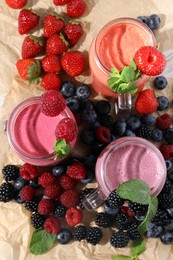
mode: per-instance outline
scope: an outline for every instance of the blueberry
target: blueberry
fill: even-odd
[[[84,100],[88,99],[91,94],[91,90],[89,86],[86,84],[80,84],[76,89],[76,95],[79,100]]]
[[[169,101],[167,97],[165,96],[160,96],[157,98],[158,104],[157,110],[160,111],[162,111],[168,108],[169,106]]]
[[[91,124],[95,122],[97,118],[97,114],[95,110],[93,109],[85,109],[82,113],[82,118],[85,123],[90,123]]]
[[[138,16],[137,19],[138,21],[142,22],[148,26],[149,24],[149,19],[145,16]]]
[[[161,130],[157,128],[156,128],[152,130],[152,134],[151,137],[153,141],[159,141],[163,140],[163,134],[162,130]]]
[[[161,21],[159,16],[157,14],[153,14],[149,17],[149,21],[148,26],[149,26],[151,30],[155,30],[159,28],[160,26]]]
[[[29,185],[33,187],[35,188],[33,189],[38,189],[42,186],[39,184],[38,183],[38,178],[37,178],[33,180],[31,180],[29,181]]]
[[[95,129],[101,126],[101,124],[97,119],[96,121],[92,123],[92,128]]]
[[[60,165],[56,165],[52,168],[52,172],[54,176],[59,177],[65,174],[67,169],[67,166],[66,166],[62,164],[58,164]]]
[[[65,98],[72,97],[75,93],[76,88],[73,83],[69,81],[66,81],[62,83],[61,89],[61,93]]]
[[[163,227],[161,225],[157,225],[154,223],[150,223],[148,227],[146,235],[148,236],[146,237],[156,238],[160,237],[160,236],[163,231]]]
[[[105,100],[101,100],[97,102],[95,106],[95,109],[98,115],[105,115],[109,114],[110,110],[111,110],[111,106],[109,102]]]
[[[97,156],[99,155],[106,146],[107,145],[97,142],[95,142],[91,147],[92,153]]]
[[[84,111],[85,109],[89,110],[94,108],[94,105],[92,101],[90,100],[85,100],[81,103],[81,107]]]
[[[166,209],[166,210],[171,218],[173,218],[173,207],[169,208]],[[173,227],[173,222],[171,222],[171,223]]]
[[[23,204],[25,201],[20,197],[19,193],[16,193],[14,197],[14,200],[19,204]]]
[[[168,83],[166,78],[163,76],[158,76],[154,79],[154,83],[155,89],[156,87],[159,91],[160,90],[164,89],[167,85],[167,83]]]
[[[70,97],[66,99],[66,104],[67,106],[73,113],[77,113],[78,112],[80,107],[80,103],[79,100],[73,97]]]
[[[116,121],[113,126],[113,132],[115,135],[115,136],[119,135],[117,136],[123,136],[124,133],[126,129],[126,124],[125,120],[121,119],[121,120]]]
[[[123,135],[126,136],[136,136],[136,134],[132,131],[128,129],[126,130],[125,131]]]
[[[96,160],[96,156],[93,154],[89,154],[85,155],[82,159],[82,161],[88,169],[94,170],[95,168]]]
[[[94,175],[93,171],[92,171],[89,169],[87,169],[86,172],[86,177],[83,179],[81,179],[81,183],[85,184],[90,183],[94,180]]]
[[[103,204],[104,210],[104,212],[112,216],[116,216],[119,212],[119,208],[113,208],[109,205],[108,201],[105,201],[104,206]]]
[[[173,128],[170,128],[166,129],[166,130],[164,134],[165,140],[166,140],[168,144],[173,144]]]
[[[20,177],[15,180],[13,185],[16,190],[19,190],[23,188],[28,182],[21,177]]]
[[[167,171],[168,172],[170,172],[171,169],[172,171],[173,167],[173,161],[170,159],[166,159],[168,160],[165,160]],[[172,182],[173,180],[173,171],[172,173]],[[168,177],[169,179],[169,176]]]
[[[72,238],[72,232],[68,229],[64,228],[62,229],[61,229],[59,233],[58,233],[56,238],[58,243],[63,244],[67,244]]]
[[[170,182],[173,184],[173,170],[171,170],[167,175]]]
[[[127,128],[133,131],[134,131],[140,127],[141,123],[140,119],[136,116],[135,115],[131,115],[126,121],[127,125]]]
[[[92,130],[84,129],[83,129],[80,135],[80,138],[84,144],[89,145],[93,144],[95,139],[94,132]]]
[[[166,231],[164,232],[160,235],[160,239],[162,243],[167,245],[172,243],[173,241],[173,232]]]
[[[146,115],[143,115],[140,120],[141,120],[142,123],[146,125],[154,125],[156,122],[156,117],[154,115],[150,114]]]

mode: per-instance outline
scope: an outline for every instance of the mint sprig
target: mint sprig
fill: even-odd
[[[112,68],[110,74],[109,73],[109,78],[107,82],[110,87],[112,91],[117,92],[123,94],[134,94],[138,89],[138,87],[136,83],[133,82],[139,78],[140,74],[140,70],[138,69],[134,60],[132,60],[129,66],[125,66],[120,72],[115,68]]]
[[[70,153],[71,149],[71,145],[67,143],[66,143],[65,139],[61,138],[63,139],[56,140],[55,139],[53,148],[55,155],[55,159],[59,158],[60,159],[64,158],[66,156]]]

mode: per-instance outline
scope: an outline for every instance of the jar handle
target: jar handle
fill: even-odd
[[[117,117],[120,118],[125,118],[129,116],[132,108],[132,95],[130,94],[124,94],[118,93],[117,102],[115,104],[115,112]]]
[[[98,188],[96,189],[91,193],[86,196],[85,197],[82,202],[82,203],[85,208],[86,209],[90,211],[99,207],[106,199],[106,198],[102,191]]]

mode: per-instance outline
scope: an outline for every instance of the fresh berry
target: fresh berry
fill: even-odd
[[[153,90],[149,89],[146,89],[141,92],[140,93],[137,98],[135,102],[135,108],[137,113],[142,114],[150,114],[156,111],[158,107],[158,101]]]
[[[108,197],[107,200],[110,206],[113,208],[121,207],[124,203],[124,200],[121,198],[119,196],[116,191],[117,190],[115,190],[111,192]]]
[[[126,127],[131,130],[134,131],[138,129],[140,127],[141,123],[141,122],[138,116],[134,115],[131,115],[127,118],[126,123]]]
[[[42,173],[41,177],[40,175],[38,181],[41,186],[46,187],[54,184],[56,180],[56,178],[52,173],[48,172],[43,172],[45,173]]]
[[[58,6],[64,5],[68,3],[68,2],[72,0],[53,0],[53,3]]]
[[[52,171],[53,175],[57,177],[61,177],[62,176],[66,173],[67,167],[67,166],[63,164],[59,164],[54,166],[53,165]]]
[[[124,132],[123,136],[136,136],[136,134],[132,131],[128,129],[127,128]]]
[[[167,79],[163,76],[157,76],[154,80],[154,85],[156,89],[161,90],[165,88],[166,88],[167,84],[168,84]]]
[[[120,212],[120,213],[117,214],[115,218],[114,224],[117,229],[122,230],[126,230],[129,225],[130,221],[130,217],[126,214]]]
[[[96,159],[97,159],[92,153],[88,153],[90,154],[86,154],[82,159],[83,164],[84,163],[87,168],[93,171],[95,170]]]
[[[126,129],[127,125],[126,121],[123,119],[122,119],[115,121],[115,122],[113,126],[113,132],[115,135],[116,136],[123,136]]]
[[[173,144],[173,128],[171,127],[167,129],[166,129],[164,133],[164,137],[165,139],[168,144]]]
[[[20,35],[27,34],[28,34],[29,31],[34,28],[38,25],[40,19],[39,15],[38,15],[34,12],[32,10],[26,9],[22,9],[19,14],[18,19],[18,31]]]
[[[134,60],[138,68],[141,72],[142,73],[147,75],[154,76],[161,74],[164,70],[166,65],[166,59],[162,52],[161,52],[157,49],[155,47],[149,46],[142,46],[142,47],[138,49],[134,56]]]
[[[24,7],[27,3],[27,0],[5,0],[7,5],[11,8],[14,9],[20,9]]]
[[[58,91],[60,89],[61,85],[61,79],[59,75],[54,73],[47,73],[42,77],[41,84],[45,90],[53,90]]]
[[[53,213],[55,217],[60,218],[64,218],[66,213],[67,209],[65,206],[60,203],[58,203],[55,208],[54,211],[54,213]]]
[[[109,102],[105,100],[101,100],[97,102],[95,106],[95,111],[96,109],[97,114],[101,115],[105,115],[109,114],[111,109],[111,105],[110,102]]]
[[[93,131],[90,129],[84,129],[81,131],[80,138],[81,140],[84,144],[89,145],[93,144],[95,140],[95,136]]]
[[[110,134],[111,136],[109,128],[105,127],[101,126],[103,127],[98,127],[96,130],[96,137],[98,141],[98,142],[103,143],[109,143],[110,141]]]
[[[16,179],[15,180],[13,184],[15,190],[19,190],[23,188],[28,182],[24,179],[21,177],[20,177]]]
[[[67,170],[67,174],[72,178],[78,180],[84,179],[86,175],[86,168],[84,164],[80,162],[74,162],[74,163],[69,166],[68,166]]]
[[[102,212],[98,213],[97,212],[95,219],[95,224],[100,227],[107,228],[108,228],[112,227],[113,223],[113,219],[112,216],[109,215],[109,214]]]
[[[43,226],[46,232],[50,234],[56,234],[60,231],[61,225],[61,223],[59,219],[53,216],[49,216],[45,221]]]
[[[0,201],[5,202],[11,201],[14,197],[14,189],[12,184],[7,182],[8,183],[4,182],[0,185]]]
[[[75,207],[72,207],[68,209],[65,216],[66,221],[69,226],[75,226],[81,222],[83,217],[83,215],[80,209],[79,209]]]
[[[92,101],[89,99],[82,99],[84,100],[80,100],[82,101],[81,104],[81,108],[82,110],[89,109],[94,109],[94,105],[93,101]]]
[[[35,36],[31,35],[29,35],[25,37],[22,44],[22,58],[25,59],[36,57],[37,55],[41,54],[42,50],[43,52],[44,47],[44,43],[42,38],[40,37]]]
[[[65,100],[60,93],[54,90],[50,90],[42,94],[41,99],[41,106],[42,114],[43,112],[46,116],[50,116],[52,117],[57,116],[64,110],[66,106],[66,102]]]
[[[170,159],[173,155],[173,145],[165,143],[162,143],[159,148],[165,160],[166,159]]]
[[[122,231],[116,231],[118,232],[114,232],[111,236],[110,239],[110,243],[113,247],[118,248],[122,248],[127,246],[129,242],[130,239],[129,236],[128,232]]]
[[[68,108],[72,111],[72,113],[76,114],[79,110],[80,108],[80,102],[77,98],[73,97],[68,97],[66,100],[66,104]]]
[[[84,1],[82,0],[72,0],[68,2],[67,5],[67,13],[70,17],[77,18],[82,16],[85,12],[87,7]]]
[[[163,226],[155,224],[156,223],[150,223],[147,229],[147,231],[146,236],[150,238],[159,238],[164,229],[163,230]]]
[[[135,240],[141,238],[141,235],[138,230],[138,224],[134,222],[135,223],[131,223],[128,228],[129,236],[131,240]]]
[[[33,180],[38,177],[39,173],[38,172],[38,168],[35,166],[28,163],[24,163],[21,167],[20,170],[20,174],[22,178],[28,181]]]
[[[41,186],[38,182],[38,178],[37,178],[33,180],[31,180],[29,181],[29,185],[33,187],[34,189],[38,190]]]
[[[64,174],[66,175],[61,176],[59,180],[59,183],[64,190],[74,189],[77,183],[77,181],[69,176],[70,175]]]
[[[60,33],[63,29],[65,25],[64,21],[58,14],[54,13],[49,13],[44,17],[43,24],[43,32],[44,36],[48,38],[49,37],[56,33]]]
[[[70,143],[71,142],[77,137],[78,133],[78,131],[76,123],[73,119],[69,118],[63,118],[57,125],[55,131],[55,135],[57,140],[61,139],[65,139],[66,143]]]
[[[56,240],[57,238],[57,242],[60,244],[67,244],[72,238],[72,233],[69,229],[65,228],[61,229],[57,235]]]
[[[168,172],[170,172],[173,168],[173,161],[169,159],[165,160],[167,171]],[[172,180],[171,177],[170,180]],[[169,179],[169,174],[168,177]],[[170,174],[170,176],[171,176],[171,175]]]
[[[68,208],[75,207],[78,205],[79,199],[79,195],[77,191],[73,190],[68,190],[64,192],[63,192],[60,197],[60,201],[64,206]]]
[[[67,25],[65,26],[64,31],[65,36],[71,47],[73,47],[79,40],[83,34],[83,29],[82,25],[78,22],[69,21]]]
[[[166,245],[168,245],[172,243],[173,241],[173,233],[171,232],[165,231],[161,233],[160,238],[161,242]]]
[[[85,57],[81,52],[77,51],[71,51],[64,53],[61,58],[61,63],[62,67],[65,71],[68,74],[73,77],[80,76],[78,75],[82,74],[85,68],[86,61]]]
[[[90,85],[84,84],[80,84],[76,89],[76,95],[78,99],[83,101],[84,100],[88,99],[91,94],[91,90],[89,86]]]
[[[161,208],[165,209],[173,206],[173,201],[172,197],[170,193],[162,192],[158,195],[159,204],[159,208]]]
[[[149,18],[145,16],[138,16],[137,19],[138,21],[142,22],[148,26],[149,24]]]
[[[89,244],[94,245],[100,244],[99,243],[101,240],[103,235],[101,229],[98,227],[90,227],[89,229],[88,227],[87,233],[86,240]]]
[[[86,197],[86,196],[90,194],[95,190],[92,188],[84,188],[81,192],[79,196],[79,202],[78,206],[80,209],[84,209],[83,202],[83,201]]]
[[[60,60],[58,56],[53,54],[49,54],[51,55],[46,55],[42,60],[42,66],[45,72],[50,73],[55,73],[60,71],[61,69],[61,65]]]
[[[33,199],[29,201],[25,201],[24,203],[24,207],[28,210],[32,212],[37,212],[37,209],[39,201],[38,199]]]
[[[65,52],[67,51],[68,46],[68,42],[67,42],[62,34],[55,34],[51,35],[47,40],[46,43],[46,52],[47,54],[60,55]]]
[[[61,94],[64,95],[62,96],[66,98],[71,97],[75,94],[76,87],[75,86],[71,81],[65,81],[62,83],[61,90]]]
[[[153,129],[152,132],[151,137],[153,141],[162,141],[163,139],[163,134],[162,130],[161,130],[157,128]]]
[[[45,217],[36,212],[32,214],[30,220],[32,226],[36,229],[42,228],[45,220]]]
[[[82,112],[82,119],[85,123],[94,124],[92,123],[96,122],[97,116],[97,114],[95,110],[93,109],[84,109]]]
[[[140,138],[150,139],[152,134],[152,131],[149,126],[143,125],[141,125],[137,132],[137,136],[142,137]]]
[[[37,80],[39,77],[41,72],[41,68],[40,63],[39,61],[33,58],[29,58],[27,59],[19,59],[16,63],[16,67],[21,78],[25,79],[23,80],[28,80],[32,82],[32,80]]]
[[[45,187],[44,194],[46,196],[51,199],[55,199],[59,197],[62,192],[62,189],[58,183],[55,183],[49,186]]]
[[[94,172],[92,170],[88,169],[86,169],[86,174],[85,178],[80,180],[82,182],[80,183],[86,184],[92,182],[94,179]]]
[[[157,96],[158,105],[157,109],[158,111],[162,111],[167,109],[169,107],[170,103],[167,97],[165,96],[159,96],[158,98]]]
[[[148,126],[155,125],[156,123],[156,117],[154,115],[150,114],[145,114],[147,115],[143,115],[140,119],[140,121],[144,124]]]
[[[146,216],[148,208],[146,205],[144,205],[134,202],[129,202],[128,205],[130,211],[136,216],[144,216],[144,215]]]
[[[114,121],[114,119],[112,115],[108,114],[107,115],[103,115],[99,117],[99,122],[100,120],[101,125],[107,128],[111,129],[113,125]]]
[[[158,209],[154,217],[151,222],[156,224],[159,225],[164,225],[169,224],[171,220],[170,219],[168,212],[164,209]]]
[[[19,167],[15,165],[9,164],[7,165],[5,165],[2,170],[2,173],[4,178],[6,182],[14,180],[19,176]]]
[[[119,212],[119,207],[115,208],[114,206],[114,208],[110,206],[107,200],[106,200],[103,206],[104,208],[104,212],[112,216],[116,216]]]
[[[34,188],[29,185],[24,186],[22,189],[21,189],[19,194],[20,194],[21,199],[23,199],[25,201],[29,201],[33,199],[35,192]]]
[[[164,130],[170,127],[172,122],[172,119],[170,115],[166,113],[164,114],[163,114],[157,117],[156,120],[156,125],[159,129]]]
[[[152,14],[151,16],[150,14],[149,21],[148,26],[149,26],[151,30],[155,30],[159,28],[160,26],[161,21],[159,16],[156,14]]]
[[[53,213],[54,209],[54,202],[52,200],[48,199],[41,199],[41,200],[38,205],[38,209],[37,210],[40,215],[51,215],[49,214]]]
[[[87,233],[87,227],[83,225],[79,225],[75,227],[73,232],[73,236],[75,240],[80,241],[86,239]]]

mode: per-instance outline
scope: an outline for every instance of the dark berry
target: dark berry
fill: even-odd
[[[162,141],[163,139],[163,134],[162,130],[161,130],[157,128],[153,129],[152,132],[151,137],[153,141]]]
[[[97,118],[97,114],[95,110],[93,109],[86,109],[82,111],[82,118],[85,123],[87,123],[91,124],[95,122]]]
[[[171,194],[166,192],[161,192],[158,196],[159,203],[159,207],[165,209],[170,207],[173,206],[173,199]]]
[[[9,165],[11,164],[4,166],[2,170],[3,178],[4,176],[5,181],[10,181],[15,180],[19,175],[19,171],[20,173],[19,167],[15,165]]]
[[[92,154],[89,154],[85,155],[82,159],[82,161],[88,169],[93,170],[95,169],[96,160],[96,156]]]
[[[84,100],[88,99],[91,94],[91,90],[89,86],[86,84],[80,84],[76,89],[76,95],[79,100]]]
[[[73,236],[75,240],[80,241],[84,239],[86,239],[87,233],[87,227],[83,225],[80,225],[75,227],[73,232]]]
[[[88,228],[87,232],[86,241],[91,244],[94,245],[98,244],[100,241],[103,235],[101,229],[97,227],[91,227],[89,228]]]
[[[39,201],[38,199],[34,199],[30,201],[25,201],[24,203],[24,207],[28,210],[32,212],[36,212],[37,210],[38,205]]]
[[[98,213],[97,212],[95,219],[95,223],[96,225],[104,228],[108,228],[112,227],[113,223],[113,219],[112,216],[109,215],[109,214],[102,212]]]
[[[94,105],[92,101],[87,99],[87,100],[82,101],[81,104],[81,109],[86,110],[84,109],[89,110],[94,108]]]
[[[156,117],[154,115],[150,114],[146,115],[143,115],[140,119],[142,123],[148,126],[151,125],[155,125],[156,121]]]
[[[170,232],[166,231],[164,232],[160,235],[160,239],[163,244],[167,245],[172,243],[173,241],[173,232]]]
[[[113,126],[114,120],[113,116],[112,116],[108,114],[109,115],[104,115],[100,117],[100,121],[101,125],[107,127],[107,128],[111,128]]]
[[[39,214],[39,213],[36,212],[32,214],[30,220],[31,224],[35,229],[39,229],[39,228],[43,227],[43,224],[45,220],[45,217],[44,216]]]
[[[5,182],[1,184],[0,187],[0,201],[5,202],[11,201],[14,197],[15,193],[14,192],[14,188],[12,184],[7,182],[7,183]]]
[[[168,178],[173,185],[173,170],[172,170],[167,174]]]
[[[66,99],[66,104],[69,109],[74,113],[77,113],[78,112],[80,107],[80,103],[79,100],[74,97],[70,97]]]
[[[149,21],[148,25],[151,30],[155,30],[159,28],[160,26],[161,21],[159,16],[157,14],[153,14],[149,17]]]
[[[126,120],[127,126],[127,128],[133,131],[134,131],[140,127],[141,123],[140,119],[136,116],[134,115],[133,115],[129,116],[130,117]]]
[[[80,138],[81,140],[84,144],[89,145],[93,144],[95,139],[95,136],[93,131],[89,129],[84,129],[81,131]]]
[[[73,236],[72,237],[72,233],[69,229],[65,228],[62,228],[59,232],[56,237],[58,243],[61,244],[66,244],[71,240]]]
[[[54,211],[54,213],[53,213],[55,217],[60,218],[66,217],[65,216],[67,209],[65,206],[60,203],[58,203],[55,208]]]
[[[165,96],[159,96],[158,98],[157,96],[158,105],[157,110],[160,111],[166,110],[169,106],[170,103],[169,102],[168,98]]]
[[[28,184],[28,182],[21,177],[19,177],[14,181],[13,185],[15,189],[15,190],[19,190],[23,188],[24,186]]]
[[[165,130],[164,137],[168,144],[173,144],[173,128],[169,128]]]
[[[168,172],[170,172],[173,168],[173,161],[170,159],[166,159],[168,160],[165,160],[167,171]],[[173,178],[172,181],[170,180],[172,182],[173,182]],[[168,177],[169,179],[169,174]],[[173,175],[173,173],[171,174]],[[172,176],[172,177],[173,177],[173,176]]]
[[[137,136],[142,138],[149,139],[151,138],[152,132],[152,131],[149,126],[143,125],[141,125],[139,129],[137,131]]]
[[[66,173],[67,168],[68,167],[62,164],[58,164],[60,165],[56,165],[52,168],[52,172],[54,176],[59,177],[60,177]]]
[[[123,136],[124,133],[126,129],[126,124],[125,120],[121,119],[123,120],[119,120],[114,123],[113,128],[114,129],[112,129],[114,134],[116,135],[114,136]]]
[[[116,191],[117,190],[115,190],[111,192],[108,197],[107,200],[110,206],[113,208],[121,207],[124,203],[124,200],[121,198],[119,196]]]
[[[149,24],[149,18],[145,16],[138,16],[137,19],[138,21],[142,22],[148,26]]]
[[[159,91],[160,90],[164,89],[167,85],[168,84],[167,79],[163,76],[158,76],[154,79],[154,83],[155,89],[156,87]]]
[[[101,100],[97,102],[95,106],[95,109],[98,115],[106,115],[110,113],[111,107],[110,103],[108,101],[104,100]]]
[[[94,144],[92,144],[91,149],[93,154],[97,156],[99,156],[99,155],[103,150],[106,146],[107,145],[99,142],[94,142]]]
[[[162,225],[158,225],[154,223],[150,223],[147,229],[146,236],[152,238],[159,238],[161,234],[163,231],[164,230]]]
[[[92,170],[88,169],[86,169],[86,177],[85,178],[80,180],[81,182],[81,183],[85,184],[90,183],[94,180],[94,172]]]
[[[24,203],[24,201],[20,196],[19,192],[16,193],[15,191],[14,200],[17,202],[15,203],[22,204]]]
[[[134,215],[139,217],[140,216],[146,216],[147,210],[148,210],[148,206],[147,205],[143,205],[135,202],[131,202],[131,200],[128,204],[129,209]]]
[[[141,235],[138,230],[138,225],[135,221],[134,223],[131,223],[128,228],[129,236],[131,240],[135,240],[141,238]]]
[[[104,212],[112,216],[116,216],[119,212],[119,207],[115,208],[116,207],[112,208],[109,204],[107,200],[106,200],[103,206],[104,208]]]
[[[163,209],[158,209],[153,219],[152,218],[152,223],[154,223],[158,225],[165,225],[170,223],[171,222],[170,219],[169,215],[167,211]]]
[[[120,213],[116,215],[115,223],[115,227],[120,230],[126,230],[129,225],[130,221],[130,217],[126,214],[122,213]]]
[[[126,129],[123,135],[124,136],[136,136],[136,134],[132,131],[128,129]]]
[[[38,189],[42,186],[38,183],[38,178],[37,178],[33,180],[31,180],[29,181],[29,185],[33,187],[34,189]]]
[[[113,247],[118,248],[122,248],[127,246],[129,242],[130,239],[129,236],[128,232],[122,231],[117,231],[119,232],[115,232],[111,235],[110,239],[110,243]]]
[[[65,98],[72,97],[75,93],[76,88],[73,83],[69,81],[66,81],[62,83],[61,89],[61,93]]]

